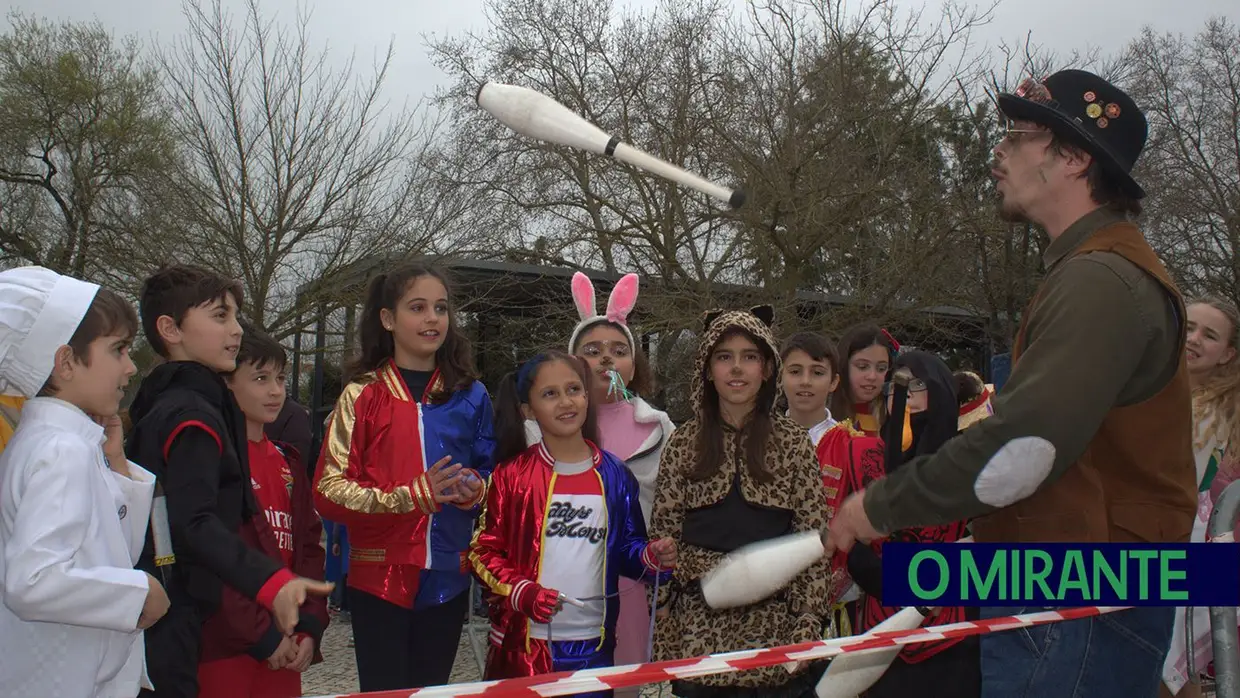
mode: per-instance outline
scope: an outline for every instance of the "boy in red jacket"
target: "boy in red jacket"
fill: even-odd
[[[285,402],[286,353],[282,346],[267,335],[247,325],[238,351],[236,370],[225,379],[245,417],[252,490],[262,514],[243,523],[240,533],[245,541],[299,575],[323,580],[325,555],[320,543],[322,524],[315,511],[308,476],[294,448],[270,441],[263,429],[277,418]],[[300,621],[291,637],[279,632],[267,610],[230,589],[225,589],[220,611],[204,624],[199,672],[200,698],[293,698],[301,695],[301,673],[321,658],[318,648],[328,621],[326,602],[322,597],[309,597],[303,607]]]

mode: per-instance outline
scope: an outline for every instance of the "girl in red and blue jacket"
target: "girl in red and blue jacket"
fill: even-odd
[[[315,501],[323,518],[347,526],[350,537],[348,591],[360,688],[364,692],[447,684],[469,602],[465,555],[493,464],[492,405],[473,367],[470,345],[457,326],[445,274],[435,269],[410,263],[376,277],[370,284],[360,324],[360,355],[330,417],[315,477]]]

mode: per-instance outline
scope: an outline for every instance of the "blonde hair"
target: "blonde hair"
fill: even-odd
[[[1232,325],[1227,345],[1237,350],[1237,356],[1227,363],[1215,368],[1207,379],[1193,390],[1193,412],[1194,424],[1201,424],[1209,417],[1214,417],[1207,429],[1196,434],[1195,445],[1199,448],[1212,439],[1221,436],[1232,449],[1240,448],[1240,388],[1240,310],[1232,301],[1218,296],[1206,295],[1191,300],[1186,306],[1205,304],[1221,312]]]

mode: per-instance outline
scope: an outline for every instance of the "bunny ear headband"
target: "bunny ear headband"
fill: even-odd
[[[604,322],[613,323],[620,327],[627,339],[631,348],[636,348],[632,333],[627,324],[627,319],[635,305],[638,293],[638,275],[630,273],[624,276],[619,280],[610,294],[605,314],[597,315],[595,300],[595,289],[590,279],[583,273],[577,272],[573,275],[571,286],[573,299],[579,320],[572,333],[568,345],[569,354],[574,351],[578,340],[584,331],[597,324]]]

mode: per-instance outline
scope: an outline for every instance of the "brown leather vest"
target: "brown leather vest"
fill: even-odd
[[[1196,477],[1192,445],[1191,397],[1183,346],[1186,335],[1179,333],[1179,367],[1173,378],[1155,396],[1133,405],[1112,407],[1083,455],[1057,479],[1028,498],[973,522],[977,542],[1188,542],[1197,506]],[[1124,257],[1161,283],[1174,300],[1180,319],[1185,317],[1184,300],[1166,270],[1135,225],[1123,221],[1101,228],[1072,252],[1071,256],[1104,250]],[[1041,290],[1027,308],[1012,354],[1015,366],[1024,345],[1028,321],[1041,296]]]

